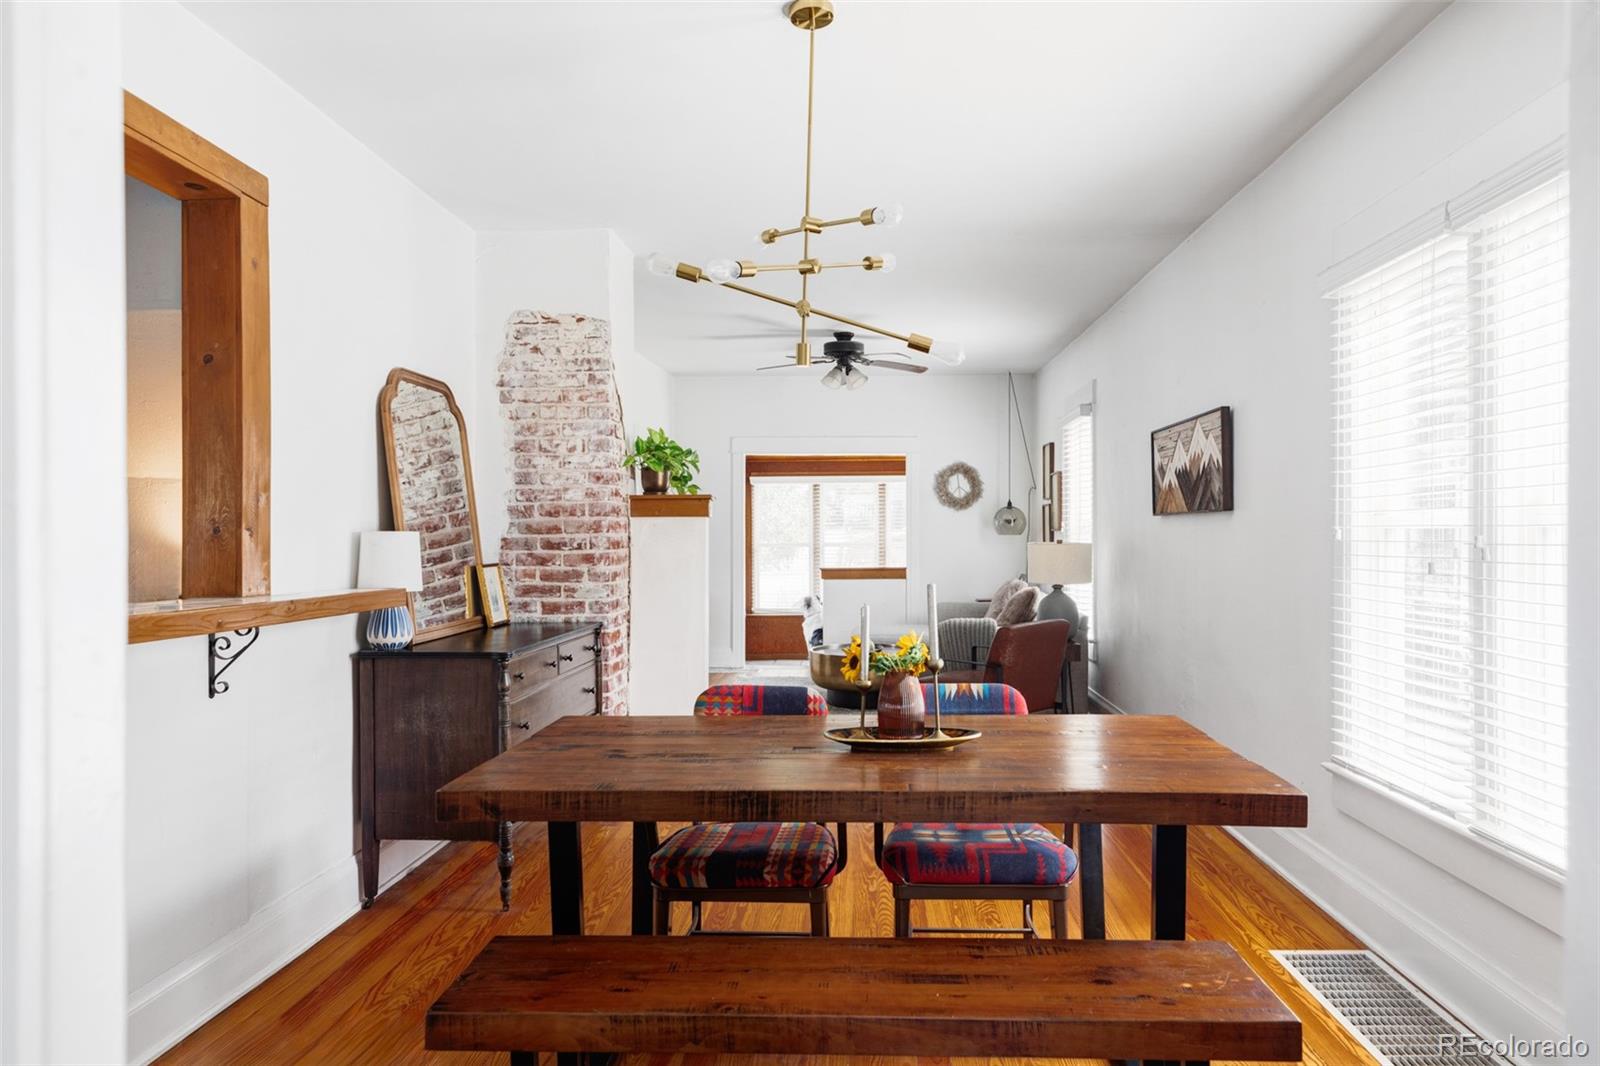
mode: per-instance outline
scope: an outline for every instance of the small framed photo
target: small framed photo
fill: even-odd
[[[476,612],[474,602],[476,598],[475,587],[474,568],[470,566],[463,570],[461,577],[461,585],[464,605],[462,618],[472,618]]]
[[[476,566],[479,590],[487,627],[492,628],[508,623],[509,619],[508,599],[500,563]]]

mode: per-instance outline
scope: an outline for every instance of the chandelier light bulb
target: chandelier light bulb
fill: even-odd
[[[661,253],[652,253],[647,257],[646,264],[650,273],[660,276],[673,277],[676,271],[676,261]]]
[[[965,361],[964,347],[960,344],[948,341],[934,341],[929,349],[928,354],[932,357],[950,366],[959,366]]]
[[[840,388],[844,381],[844,373],[842,369],[836,365],[824,375],[820,383],[827,388],[835,389]]]
[[[892,203],[883,206],[872,208],[871,217],[872,224],[888,227],[896,226],[902,219],[904,212],[903,205],[896,203]]]
[[[880,257],[881,261],[881,265],[877,269],[884,273],[892,272],[896,269],[897,263],[897,257],[892,253],[886,253]]]
[[[706,277],[713,282],[721,284],[734,280],[740,276],[740,268],[738,262],[728,259],[716,259],[707,263],[704,272]]]
[[[858,369],[851,368],[846,377],[845,384],[846,388],[853,391],[864,387],[868,379],[866,374]]]

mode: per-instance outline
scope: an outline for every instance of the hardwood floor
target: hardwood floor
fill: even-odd
[[[370,910],[359,913],[163,1056],[162,1063],[367,1063],[475,1066],[505,1063],[506,1055],[425,1052],[421,1044],[424,1011],[492,935],[549,933],[544,825],[518,826],[513,910],[501,914],[492,846],[466,843],[449,845],[379,897]],[[1290,978],[1267,952],[1275,948],[1360,948],[1353,937],[1220,829],[1191,829],[1189,932],[1194,938],[1228,940],[1304,1021],[1304,1063],[1325,1066],[1371,1065],[1375,1061]],[[1142,827],[1106,826],[1104,837],[1108,936],[1148,936],[1150,836]],[[630,927],[629,826],[606,824],[585,827],[587,930],[622,935]],[[840,936],[889,935],[892,925],[889,887],[872,863],[870,826],[852,826],[849,867],[837,878],[832,896],[833,932]],[[707,928],[806,929],[806,908],[794,905],[710,905],[706,911]],[[996,927],[1016,925],[1018,903],[918,903],[919,923]],[[684,1066],[732,1063],[737,1057],[683,1056]],[[669,1056],[638,1056],[634,1066],[673,1066]],[[883,1062],[887,1060],[795,1058],[772,1062]],[[688,907],[678,906],[674,928],[687,926]],[[1069,923],[1077,936],[1076,902]],[[1035,919],[1048,927],[1047,907]]]

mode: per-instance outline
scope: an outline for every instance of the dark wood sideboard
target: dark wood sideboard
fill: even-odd
[[[508,909],[512,866],[511,823],[442,821],[436,817],[435,791],[448,782],[528,738],[561,716],[598,714],[600,706],[600,624],[574,621],[569,623],[517,624],[460,634],[420,644],[399,652],[359,651],[353,654],[356,731],[356,780],[362,906],[369,906],[378,892],[380,840],[484,840],[498,843],[501,902]]]

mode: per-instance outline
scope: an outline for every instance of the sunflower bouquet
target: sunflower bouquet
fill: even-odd
[[[903,672],[920,677],[929,665],[929,649],[917,632],[911,631],[903,635],[892,649],[875,647],[872,651],[870,661],[871,672],[879,676],[892,672]],[[861,676],[863,652],[861,636],[855,635],[846,649],[840,669],[846,680],[856,684]]]

